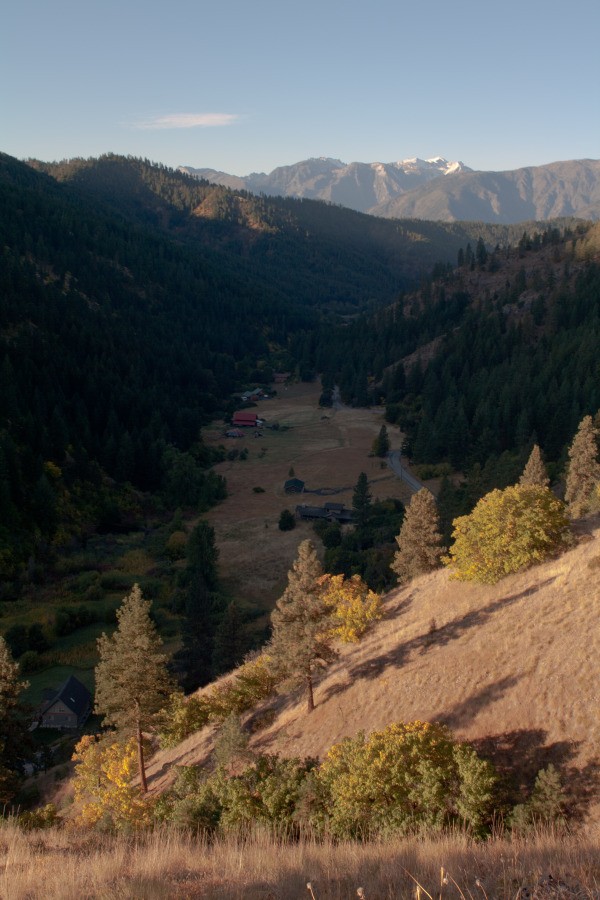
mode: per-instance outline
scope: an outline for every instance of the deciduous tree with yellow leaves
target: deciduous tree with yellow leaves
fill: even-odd
[[[453,576],[461,580],[494,584],[506,575],[543,561],[569,543],[569,522],[564,504],[546,487],[531,485],[515,485],[502,490],[494,490],[481,498],[470,515],[454,519],[454,543],[450,549],[450,555],[444,561],[453,570]]]
[[[107,740],[99,740],[95,735],[85,735],[76,746],[73,760],[76,764],[76,776],[74,780],[75,802],[82,805],[75,823],[89,828],[100,824],[117,830],[147,828],[152,822],[153,801],[143,796],[140,787],[130,784],[136,770],[137,747],[135,737],[124,743]]]

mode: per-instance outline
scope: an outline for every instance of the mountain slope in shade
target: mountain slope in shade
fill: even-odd
[[[360,644],[341,647],[339,660],[327,670],[315,689],[316,710],[308,716],[302,694],[285,695],[269,704],[276,714],[272,725],[253,736],[250,744],[256,751],[295,756],[323,756],[331,745],[346,737],[382,728],[394,721],[438,721],[446,723],[459,738],[471,741],[501,768],[515,768],[520,783],[531,785],[537,771],[551,762],[560,770],[570,803],[583,814],[589,811],[592,795],[598,800],[600,725],[597,708],[597,687],[600,682],[600,633],[597,624],[600,590],[596,571],[600,560],[600,519],[591,519],[576,548],[547,563],[506,578],[493,587],[451,581],[445,569],[420,578],[386,596],[384,618]],[[172,780],[176,766],[204,763],[212,746],[213,730],[205,728],[171,750],[158,752],[149,769],[152,789],[159,792]]]
[[[242,177],[234,176],[211,169],[198,169],[187,166],[181,167],[182,171],[213,183],[257,193],[323,200],[345,206],[363,212],[371,212],[374,207],[392,200],[398,196],[428,183],[445,175],[471,171],[462,162],[449,162],[441,156],[428,160],[416,158],[389,163],[368,163],[354,162],[347,164],[337,159],[325,158],[312,158],[292,165],[277,168],[269,174],[257,173]]]
[[[528,167],[506,172],[479,172],[457,173],[448,178],[435,180],[411,192],[384,202],[369,211],[385,217],[411,217],[447,221],[479,221],[508,224],[530,219],[540,221],[565,216],[596,220],[600,218],[600,160],[578,160],[552,163],[544,166]]]

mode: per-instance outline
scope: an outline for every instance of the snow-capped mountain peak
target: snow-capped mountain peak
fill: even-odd
[[[450,162],[441,155],[429,159],[411,158],[389,163],[377,162],[366,163],[358,162],[346,163],[332,157],[315,157],[287,166],[278,167],[269,174],[257,173],[243,177],[232,176],[211,170],[182,167],[183,171],[232,188],[242,188],[255,193],[318,199],[336,203],[364,212],[370,211],[380,204],[388,202],[410,190],[421,187],[433,179],[458,172],[472,171],[460,162]]]

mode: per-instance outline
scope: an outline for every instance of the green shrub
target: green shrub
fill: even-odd
[[[392,724],[382,731],[346,739],[331,748],[316,775],[321,791],[320,809],[312,812],[313,824],[336,837],[344,839],[410,832],[424,827],[439,828],[462,820],[478,832],[490,813],[495,776],[490,764],[478,758],[473,750],[457,743],[444,726],[415,722]]]
[[[186,532],[182,530],[178,530],[173,532],[169,537],[165,546],[165,554],[173,561],[184,559],[186,555],[186,548],[188,536]]]
[[[22,812],[17,818],[17,823],[19,827],[25,830],[30,830],[56,827],[60,822],[58,812],[54,804],[50,803],[38,809]]]
[[[21,657],[19,661],[20,669],[23,674],[31,673],[39,670],[45,666],[46,662],[42,659],[37,651],[31,650],[27,650]]]
[[[90,587],[94,585],[97,585],[100,578],[100,574],[96,569],[91,571],[84,571],[71,581],[71,585],[74,590],[81,593],[85,591]]]
[[[559,824],[564,821],[564,794],[559,774],[553,765],[549,764],[547,768],[543,769],[538,772],[531,796],[527,801],[514,807],[509,822],[513,831],[524,833],[533,831],[541,825]]]
[[[118,570],[111,570],[102,574],[100,581],[102,588],[111,591],[121,590],[126,591],[131,590],[133,586],[138,580],[134,575],[130,575]]]
[[[548,488],[530,485],[518,485],[488,493],[477,504],[471,514],[454,520],[453,545],[450,549],[450,556],[443,561],[453,569],[453,576],[461,580],[493,584],[506,575],[543,561],[569,543],[569,523],[565,506]]]
[[[210,720],[209,706],[205,697],[191,696],[187,698],[181,693],[171,695],[169,704],[163,714],[163,725],[159,733],[161,747],[166,748],[173,747],[190,735],[206,726]]]
[[[281,513],[279,519],[278,526],[281,531],[290,531],[294,529],[296,525],[296,521],[294,516],[292,512],[287,509],[283,509]]]

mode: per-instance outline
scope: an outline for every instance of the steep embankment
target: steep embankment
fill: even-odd
[[[384,618],[359,645],[342,647],[339,659],[323,676],[316,690],[317,709],[307,716],[303,697],[297,694],[280,697],[270,704],[276,713],[272,726],[251,738],[254,750],[281,753],[287,756],[323,756],[332,744],[361,730],[368,732],[398,720],[443,721],[461,738],[473,741],[501,767],[514,766],[525,782],[550,761],[560,768],[571,799],[585,813],[588,795],[597,793],[600,726],[598,699],[600,680],[600,633],[597,626],[600,598],[597,574],[600,563],[600,522],[594,519],[576,547],[556,560],[507,578],[493,587],[452,582],[446,569],[421,578],[387,595]],[[170,781],[172,766],[204,763],[212,743],[212,730],[206,729],[169,751],[157,754],[149,770],[153,790],[162,790]]]

